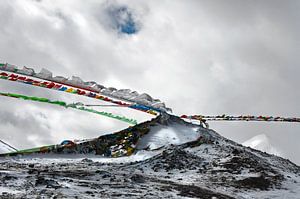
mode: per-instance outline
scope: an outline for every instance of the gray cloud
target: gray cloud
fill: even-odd
[[[94,80],[107,86],[111,86],[135,89],[141,92],[147,92],[167,103],[178,114],[193,114],[197,113],[208,114],[264,114],[288,116],[299,116],[300,107],[299,102],[300,94],[298,90],[300,69],[298,55],[300,51],[299,39],[300,31],[299,9],[300,3],[292,0],[284,1],[167,1],[111,1],[110,6],[126,6],[135,13],[135,17],[142,25],[137,34],[120,36],[107,26],[110,18],[105,18],[106,1],[50,1],[0,1],[0,20],[2,27],[0,31],[0,48],[1,60],[21,66],[26,65],[39,69],[43,67],[47,68],[56,74],[66,76],[77,75],[86,80]],[[286,156],[299,164],[300,159],[298,143],[294,142],[300,138],[298,124],[279,125],[275,124],[239,123],[227,123],[221,124],[214,123],[210,125],[224,135],[241,142],[255,135],[263,133],[267,134],[278,148],[282,150]]]

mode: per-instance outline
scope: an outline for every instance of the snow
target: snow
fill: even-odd
[[[67,83],[70,83],[77,86],[84,85],[84,84],[83,80],[79,77],[75,76],[72,76],[71,80],[68,80]]]
[[[0,163],[8,160],[12,160],[16,162],[27,164],[36,164],[41,163],[44,165],[50,165],[54,163],[78,163],[85,159],[88,159],[98,163],[115,163],[113,164],[127,163],[146,160],[162,152],[160,151],[149,151],[141,150],[136,153],[136,154],[129,156],[122,157],[116,158],[103,157],[103,156],[88,154],[54,154],[35,154],[10,158],[2,158],[0,159]]]
[[[153,127],[149,133],[143,137],[142,137],[137,146],[138,149],[143,149],[149,147],[150,150],[156,149],[161,147],[164,146],[171,145],[169,144],[179,145],[187,142],[192,141],[198,138],[200,134],[197,132],[198,128],[192,127],[188,127],[176,124],[167,127],[163,126],[157,126]]]
[[[66,181],[65,174],[52,179],[59,181],[61,185],[60,191],[70,192],[81,190],[77,193],[86,193],[84,188],[77,189],[82,182],[90,183],[90,186],[98,183],[109,182],[104,179],[99,180],[99,175],[95,176],[96,170],[103,169],[108,170],[120,179],[128,179],[132,173],[139,173],[146,176],[146,180],[153,184],[147,184],[147,192],[154,193],[160,189],[151,188],[164,181],[163,177],[169,177],[169,182],[179,183],[180,180],[182,185],[195,185],[216,191],[226,194],[231,194],[238,198],[299,198],[300,192],[300,188],[299,184],[300,180],[299,173],[287,172],[292,170],[295,166],[280,158],[259,152],[249,148],[245,148],[231,141],[226,140],[211,130],[202,128],[191,124],[188,125],[176,120],[167,125],[155,124],[157,126],[151,126],[150,132],[141,138],[136,146],[138,150],[135,154],[128,157],[110,158],[100,156],[83,154],[70,155],[40,154],[16,157],[10,159],[6,158],[0,159],[0,165],[3,164],[0,172],[0,176],[16,176],[26,181],[36,174],[28,174],[26,167],[22,172],[18,171],[21,166],[32,164],[37,168],[48,168],[48,166],[56,172],[65,167],[66,171],[72,171],[75,175],[78,171],[83,174],[87,171],[92,170],[91,174],[85,178],[84,175],[78,179],[70,181]],[[146,160],[152,157],[161,155],[166,148],[171,150],[172,147],[167,148],[168,145],[180,145],[197,139],[200,135],[210,141],[203,143],[197,147],[185,149],[185,151],[197,156],[201,162],[194,167],[187,168],[187,164],[191,161],[193,156],[185,156],[190,159],[184,163],[184,169],[181,171],[174,169],[170,171],[155,171],[149,166],[148,168]],[[283,174],[285,178],[280,189],[274,187],[266,191],[240,189],[228,186],[223,186],[221,181],[232,178],[232,183],[251,177],[260,177],[262,174],[256,170],[252,171],[245,166],[255,169],[255,164],[261,164],[263,169],[266,163],[268,167],[274,167],[273,170],[278,170],[279,174]],[[164,109],[166,105],[158,100],[154,100],[149,94],[139,94],[128,89],[119,90],[112,88],[106,88],[101,92],[107,92],[108,95],[121,99],[135,100],[144,104],[151,104],[152,106]],[[263,134],[253,137],[242,144],[249,147],[276,155],[280,155],[279,150],[272,146],[270,139],[266,135]],[[124,108],[116,110],[112,107],[95,107],[94,109],[99,111],[104,109],[109,112],[116,113],[121,110],[124,115],[128,116],[130,115],[138,117],[139,122],[149,120],[150,116],[138,111]],[[108,105],[111,103],[96,101],[94,99],[86,98],[61,92],[58,98],[73,102],[79,101],[86,104],[95,103],[104,105]],[[239,158],[245,161],[240,165],[241,169],[240,173],[231,172],[230,169],[225,170],[224,164],[231,165],[237,164],[229,162],[234,158]],[[25,188],[15,181],[11,180],[14,184],[8,188],[8,184],[2,183],[0,187],[0,194],[7,193],[18,194],[18,191],[14,190],[14,185]],[[81,123],[93,126],[94,133],[98,136],[103,133],[97,132],[98,126],[93,125],[93,116],[89,116],[89,120]],[[5,144],[0,142],[0,153],[5,153],[14,151],[14,149]],[[73,77],[68,81],[77,85],[86,84],[78,77]],[[52,73],[48,71],[42,71],[39,75],[44,78],[52,78]],[[55,137],[62,141],[67,136],[62,133],[64,129],[56,129],[56,131],[61,133]],[[113,186],[107,188],[109,193],[117,185],[112,177],[109,183]],[[56,91],[44,89],[43,95],[50,96]],[[79,129],[76,125],[72,131],[73,137],[80,138],[80,134],[73,133]],[[117,188],[120,192],[127,192],[132,190],[132,184],[129,183],[131,188],[127,189]],[[141,164],[141,171],[131,166],[135,164]],[[172,162],[175,166],[182,157],[177,152],[179,158]],[[178,197],[175,190],[172,190],[173,198]],[[94,116],[100,128],[104,129],[98,121],[98,117]],[[81,121],[78,114],[76,112],[76,120]],[[124,166],[120,166],[121,163],[133,163]],[[35,88],[35,91],[41,91],[43,88]],[[100,184],[98,186],[102,188],[108,185]],[[31,112],[39,108],[31,107]],[[83,134],[90,139],[91,135]],[[42,186],[38,186],[34,189],[41,189]],[[118,182],[126,184],[126,180]],[[25,86],[20,85],[20,91]],[[73,112],[68,109],[63,112]],[[158,181],[149,181],[156,178]],[[58,113],[62,116],[62,110]],[[140,163],[135,163],[139,161],[145,161]],[[68,191],[65,187],[71,188]],[[162,163],[166,163],[165,158]],[[64,77],[55,77],[59,79]],[[29,88],[26,92],[30,92]],[[45,124],[52,123],[50,121]],[[40,170],[46,173],[45,170]]]
[[[1,187],[0,185],[0,194],[6,193],[15,194],[19,193],[19,191],[15,190],[14,190],[10,187]]]
[[[265,152],[276,155],[280,156],[282,155],[280,151],[271,145],[270,140],[265,134],[262,134],[255,136],[248,140],[242,143],[245,146],[249,147]]]
[[[59,82],[66,82],[68,79],[64,77],[60,76],[55,76],[57,77],[53,77],[52,80]]]
[[[29,75],[30,76],[34,74],[34,70],[30,68],[24,66],[23,69],[19,69],[18,72],[19,73],[26,75]]]
[[[51,79],[52,77],[52,72],[48,71],[48,70],[43,68],[40,72],[40,73],[35,74],[35,76],[40,78],[47,79]]]
[[[89,154],[75,155],[67,154],[57,155],[53,154],[22,156],[7,158],[0,158],[0,176],[18,177],[18,183],[14,180],[7,180],[8,184],[2,184],[4,192],[13,193],[16,187],[22,193],[16,193],[15,196],[26,195],[24,185],[33,184],[29,189],[36,195],[41,195],[45,189],[52,194],[59,193],[66,197],[73,198],[76,194],[82,198],[93,198],[86,193],[91,192],[98,198],[110,198],[117,193],[123,195],[127,193],[135,193],[139,194],[136,198],[143,198],[145,193],[151,193],[152,198],[184,198],[179,191],[173,188],[177,186],[184,186],[192,191],[196,188],[203,188],[217,193],[224,194],[243,199],[262,198],[288,198],[295,199],[300,197],[299,174],[291,171],[296,167],[284,159],[275,156],[271,156],[252,149],[243,147],[231,141],[227,140],[211,130],[173,120],[168,125],[154,124],[157,126],[151,126],[150,132],[137,144],[141,148],[149,146],[155,151],[141,150],[131,156],[116,158],[108,158]],[[284,176],[281,187],[275,187],[265,190],[232,186],[238,181],[251,177],[258,177],[262,174],[256,169],[256,164],[260,165],[264,175],[269,175],[269,167],[274,175],[275,170]],[[161,146],[183,143],[197,139],[200,134],[212,142],[207,142],[195,147],[182,149],[189,154],[176,152],[176,147],[172,146],[156,149]],[[246,161],[231,171],[230,167],[223,167],[234,158],[240,158]],[[132,175],[140,175],[146,183],[132,181]],[[41,176],[49,182],[36,186],[36,182]],[[170,165],[168,171],[163,169],[153,170],[158,165]],[[47,188],[48,183],[58,185],[59,189]],[[177,165],[182,163],[186,166],[179,170]],[[233,154],[233,149],[241,151]],[[169,190],[164,187],[174,186]],[[241,169],[241,173],[236,173],[239,169]],[[41,171],[42,175],[34,170]],[[106,174],[110,177],[102,177]],[[218,145],[213,141],[218,141]],[[233,166],[238,162],[233,162]],[[186,198],[191,195],[187,194]],[[175,154],[170,156],[167,154]],[[270,164],[263,166],[269,162]]]

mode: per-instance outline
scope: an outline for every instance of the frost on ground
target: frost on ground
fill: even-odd
[[[9,158],[0,159],[0,191],[2,198],[117,198],[216,198],[220,199],[235,198],[300,198],[300,167],[285,159],[240,145],[221,136],[215,132],[183,121],[178,118],[171,116],[166,121],[151,123],[149,132],[139,139],[137,146],[141,146],[139,150],[129,157],[113,158],[100,157],[96,155],[71,155],[57,154],[38,155]],[[165,135],[171,138],[169,142],[164,137]]]

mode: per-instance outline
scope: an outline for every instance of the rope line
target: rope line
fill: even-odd
[[[277,117],[271,116],[261,116],[243,115],[237,116],[221,115],[215,116],[195,115],[189,116],[185,115],[182,115],[181,118],[186,119],[198,120],[202,122],[211,121],[253,121],[276,122],[300,122],[300,118],[294,117],[283,117],[275,116]]]
[[[0,141],[1,143],[16,151],[18,151],[16,148],[1,140]]]
[[[66,102],[62,101],[52,101],[46,98],[36,97],[23,95],[12,93],[6,93],[0,92],[1,97],[2,96],[16,98],[25,100],[36,101],[38,102],[51,104],[53,105],[62,106],[66,108],[71,108],[79,110],[93,113],[111,118],[116,119],[121,121],[126,122],[130,124],[135,125],[137,124],[137,121],[134,119],[127,118],[123,116],[115,115],[111,113],[107,112],[99,111],[92,109],[83,107],[85,106],[80,104],[82,104],[83,103],[67,104]]]
[[[30,78],[22,75],[7,71],[3,72],[0,71],[0,79],[19,82],[35,86],[66,92],[85,96],[101,100],[118,105],[123,105],[127,107],[154,115],[158,115],[161,111],[161,110],[151,107],[134,103],[135,104],[131,104],[113,99],[99,94],[98,93],[88,89],[89,88],[83,88],[65,83],[61,82],[56,82],[51,80],[47,80],[37,77],[32,77]],[[35,80],[35,79],[40,79],[44,81],[41,81]],[[32,78],[36,78],[34,79],[30,79]]]
[[[123,107],[127,108],[130,106],[128,105],[93,105],[87,104],[89,105],[85,104],[84,106],[91,107],[95,106],[104,107]]]

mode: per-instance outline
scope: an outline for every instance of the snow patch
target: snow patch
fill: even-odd
[[[137,149],[141,149],[148,148],[151,150],[155,149],[172,144],[177,145],[178,145],[195,140],[199,137],[200,133],[198,132],[198,128],[193,127],[189,127],[181,125],[175,124],[176,125],[167,126],[169,127],[157,126],[153,127],[149,133],[143,137],[142,137],[137,146]]]
[[[0,187],[0,194],[8,193],[11,194],[15,194],[20,193],[20,191],[14,190],[10,187]]]

